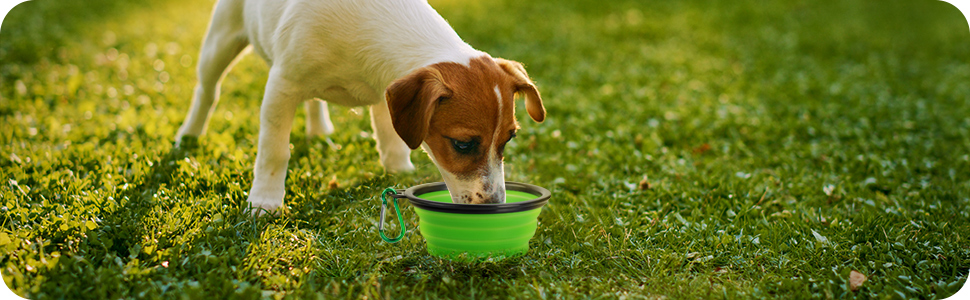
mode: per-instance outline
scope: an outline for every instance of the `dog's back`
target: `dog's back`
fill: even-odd
[[[255,52],[276,68],[280,66],[290,68],[288,72],[305,76],[326,68],[326,77],[340,76],[327,81],[333,82],[362,81],[381,92],[389,82],[409,72],[411,66],[422,66],[437,62],[448,56],[447,60],[466,64],[469,58],[483,55],[465,43],[460,38],[441,16],[425,1],[415,0],[392,0],[388,1],[334,0],[321,1],[315,0],[227,0],[231,2],[242,3],[242,24],[248,40],[253,46]],[[360,105],[365,103],[348,103],[348,105]]]

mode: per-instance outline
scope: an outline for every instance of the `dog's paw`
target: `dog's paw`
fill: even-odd
[[[192,150],[198,148],[200,144],[199,137],[188,135],[183,136],[177,136],[175,141],[174,148],[186,150]]]
[[[306,128],[307,136],[310,138],[315,138],[324,137],[333,134],[335,131],[334,125],[328,120],[327,121],[313,122],[308,122],[308,126]]]
[[[381,162],[387,172],[392,173],[409,173],[415,171],[415,166],[409,161],[405,161],[401,162],[397,162],[393,163],[387,162]]]
[[[282,199],[272,199],[256,197],[251,196],[246,200],[249,205],[249,212],[254,216],[262,216],[266,214],[270,214],[274,216],[278,216],[282,210]]]
[[[382,165],[387,173],[403,173],[415,171],[415,168],[411,161],[410,156],[411,151],[407,146],[402,143],[396,147],[392,147],[395,145],[384,145],[379,142],[378,151],[381,165]]]

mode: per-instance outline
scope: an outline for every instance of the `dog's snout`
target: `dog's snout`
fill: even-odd
[[[506,193],[505,188],[504,173],[501,168],[501,164],[498,164],[496,168],[489,170],[482,171],[479,176],[459,179],[454,176],[443,176],[446,184],[451,194],[454,203],[465,204],[493,204],[506,202]],[[443,174],[451,174],[443,172]]]
[[[492,192],[484,192],[480,191],[474,192],[470,191],[462,193],[453,197],[455,203],[466,204],[490,204],[505,203],[505,191],[503,190]]]
[[[476,204],[486,204],[505,203],[505,194],[504,190],[499,190],[501,191],[496,191],[491,193],[487,193],[477,192],[474,197],[472,197],[473,201],[469,203]]]

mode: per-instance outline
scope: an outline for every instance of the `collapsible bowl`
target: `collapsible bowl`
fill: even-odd
[[[537,219],[541,207],[547,203],[551,195],[547,189],[529,184],[514,182],[506,182],[506,203],[496,204],[462,204],[452,203],[449,191],[443,182],[438,182],[414,186],[405,190],[386,189],[381,196],[382,204],[379,233],[384,240],[390,243],[398,242],[406,232],[397,203],[397,199],[406,198],[414,207],[419,219],[419,230],[426,241],[428,252],[434,256],[458,261],[474,261],[488,258],[499,259],[527,253],[529,240],[533,237],[537,228]],[[392,198],[401,227],[401,234],[395,238],[387,238],[383,232],[384,217],[387,204],[387,197]]]

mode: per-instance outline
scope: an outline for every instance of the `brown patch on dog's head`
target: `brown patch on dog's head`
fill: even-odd
[[[539,93],[520,63],[501,59],[494,59],[486,55],[471,59],[468,66],[453,62],[440,63],[419,69],[391,84],[386,91],[386,97],[395,130],[410,148],[415,149],[423,143],[442,174],[456,203],[489,203],[504,202],[504,172],[502,168],[503,151],[506,144],[514,135],[518,127],[514,114],[514,94],[525,94],[527,111],[533,120],[540,122],[545,119],[545,111]]]

